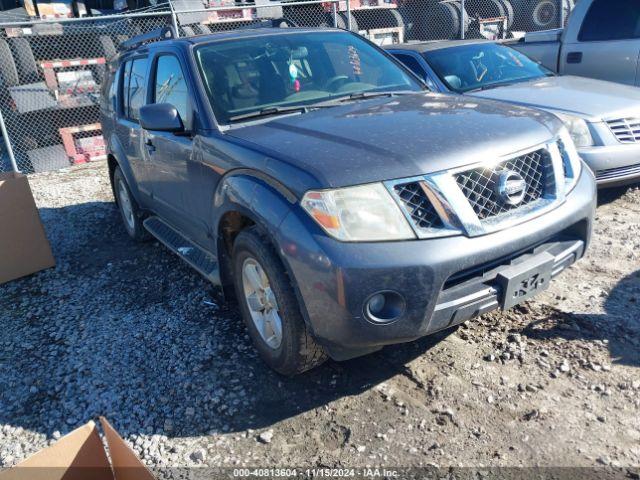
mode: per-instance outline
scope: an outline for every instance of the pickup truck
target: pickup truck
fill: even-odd
[[[511,46],[555,72],[561,74],[574,75],[612,81],[636,86],[640,85],[640,77],[638,73],[640,54],[640,3],[636,0],[580,0],[568,19],[567,28],[528,33],[520,40],[509,42]]]

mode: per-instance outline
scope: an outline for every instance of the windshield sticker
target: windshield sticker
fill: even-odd
[[[474,73],[477,82],[482,82],[485,76],[488,72],[488,68],[481,62],[484,57],[484,52],[480,52],[480,54],[472,58],[471,63]]]
[[[361,62],[359,54],[355,47],[349,45],[348,49],[349,53],[349,61],[352,67],[354,75],[358,76],[362,74],[361,66]]]

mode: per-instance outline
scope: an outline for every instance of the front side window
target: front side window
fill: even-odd
[[[179,61],[174,55],[162,55],[157,59],[156,74],[154,88],[154,103],[167,103],[171,104],[176,108],[180,115],[186,130],[191,130],[191,108],[189,98],[187,84]]]
[[[640,38],[640,2],[637,0],[595,0],[591,6],[583,22],[579,36],[579,40],[584,42],[595,41],[622,40],[625,39]]]
[[[145,104],[146,92],[147,58],[139,58],[134,60],[133,60],[129,77],[129,94],[128,107],[126,111],[128,118],[135,121],[139,121],[139,109]]]
[[[395,57],[420,78],[425,79],[427,78],[424,70],[416,58],[411,55],[405,54],[394,54]]]
[[[461,93],[527,81],[552,75],[550,71],[521,53],[509,47],[488,42],[430,51],[424,53],[424,57],[434,71],[450,90]]]
[[[273,107],[306,106],[340,97],[367,92],[402,91],[423,91],[423,86],[381,52],[358,36],[344,32],[293,32],[214,42],[198,47],[195,52],[197,63],[213,109],[219,122],[225,124],[234,122],[233,117]]]

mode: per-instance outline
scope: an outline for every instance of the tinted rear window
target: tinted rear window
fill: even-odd
[[[601,41],[640,38],[640,0],[595,0],[589,10],[583,23],[579,36],[579,41]]]

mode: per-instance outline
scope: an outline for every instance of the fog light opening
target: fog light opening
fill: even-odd
[[[403,297],[396,292],[390,291],[382,291],[371,295],[365,303],[364,308],[365,314],[367,319],[374,323],[381,324],[386,324],[396,321],[404,313],[405,307],[405,302]]]

